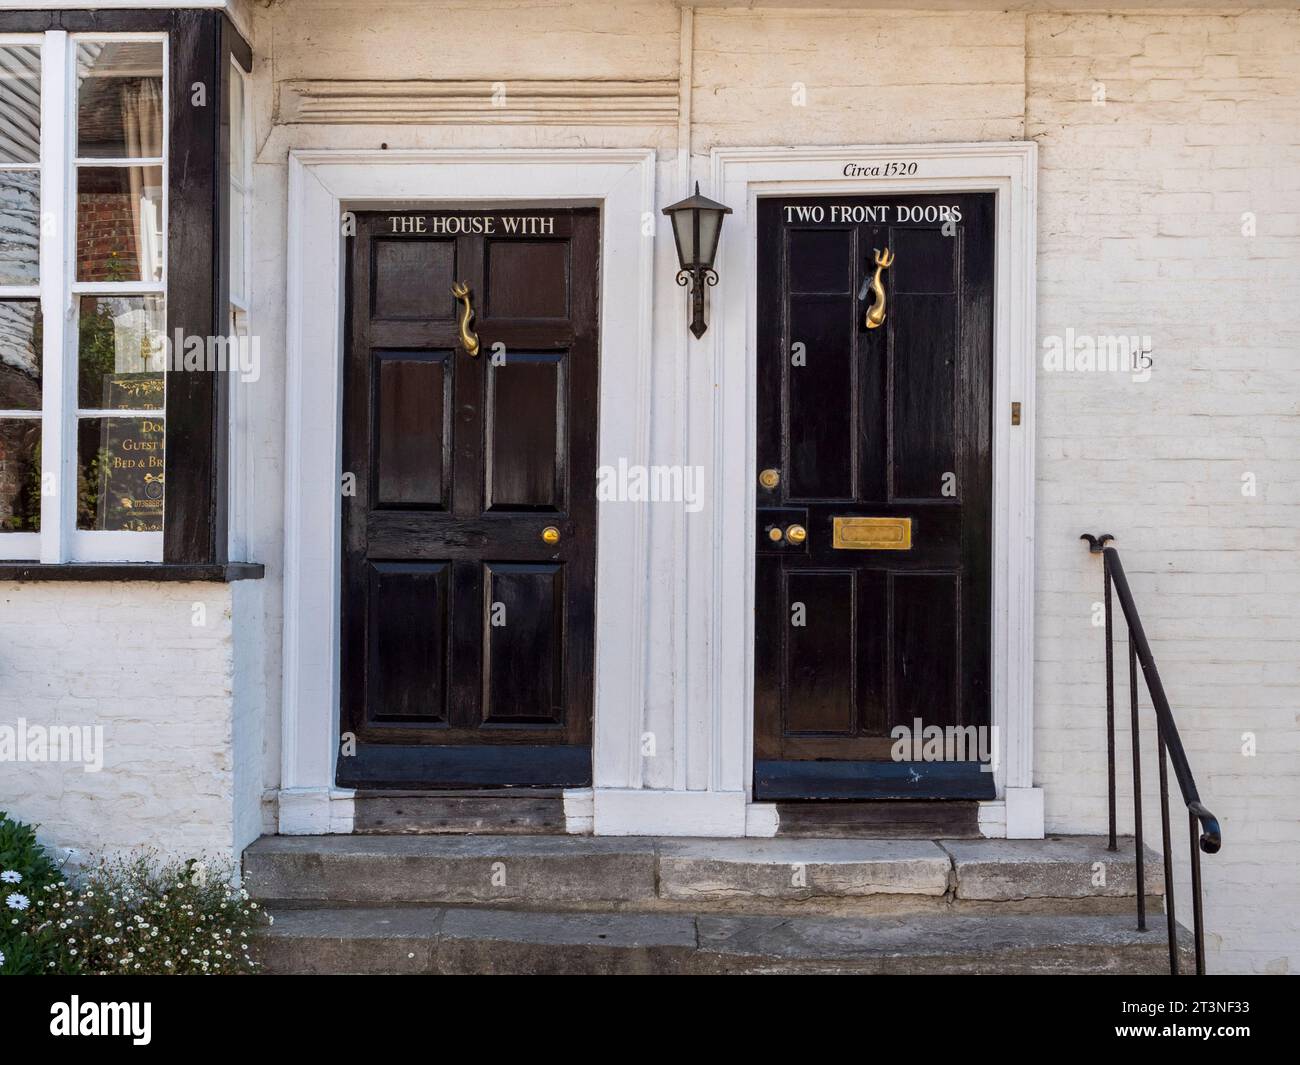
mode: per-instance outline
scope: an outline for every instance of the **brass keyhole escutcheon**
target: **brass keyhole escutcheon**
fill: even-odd
[[[883,271],[891,266],[894,260],[894,254],[887,247],[882,251],[874,248],[876,269],[869,288],[873,296],[873,303],[866,313],[865,323],[866,329],[874,329],[881,326],[885,319],[886,296],[882,280]]]
[[[470,357],[477,357],[480,347],[479,337],[471,328],[475,315],[471,300],[472,294],[470,287],[467,282],[457,281],[452,284],[451,289],[453,296],[462,304],[459,321],[459,337],[461,345]]]
[[[769,468],[761,471],[759,475],[759,483],[764,489],[771,490],[776,488],[780,482],[780,476],[779,471],[773,468]]]
[[[551,545],[557,544],[561,538],[560,530],[553,526],[548,526],[541,532],[541,538],[546,544]]]
[[[781,542],[784,537],[783,529],[773,526],[768,531],[769,540],[775,543]]]
[[[807,533],[805,528],[801,525],[797,524],[793,524],[786,529],[785,536],[789,543],[796,545],[804,543],[807,538]]]

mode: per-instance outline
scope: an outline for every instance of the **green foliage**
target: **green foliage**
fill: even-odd
[[[38,843],[34,829],[0,812],[0,957],[0,974],[63,973],[73,971],[62,953],[55,928],[33,918],[40,901],[62,890],[65,882],[61,871],[44,847]]]
[[[89,301],[83,298],[78,322],[79,330],[78,356],[79,368],[79,393],[83,405],[94,406],[100,404],[104,379],[115,371],[116,349],[115,326],[111,304],[106,298],[94,301],[94,313],[87,313]]]
[[[13,885],[1,885],[0,906],[6,923],[0,930],[0,950],[6,955],[0,973],[55,973],[161,975],[211,975],[252,973],[257,967],[252,955],[252,936],[271,920],[246,891],[233,885],[234,869],[226,864],[161,858],[151,851],[104,861],[72,882],[66,880],[36,841],[31,828],[0,817],[0,865],[25,876],[20,888],[28,887],[26,868],[31,871],[31,889],[23,893],[29,904],[19,910],[4,904]]]
[[[18,466],[19,494],[15,502],[14,513],[7,519],[0,522],[0,531],[9,532],[29,531],[38,532],[40,528],[41,468],[40,422],[33,419],[29,422],[11,422],[8,430],[16,436],[21,433],[27,433],[35,437],[36,442],[32,450],[29,464],[23,462],[24,445],[16,445],[17,455],[15,461]],[[26,473],[21,472],[26,465]]]

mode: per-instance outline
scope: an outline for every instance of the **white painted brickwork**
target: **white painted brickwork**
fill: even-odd
[[[693,92],[694,151],[729,145],[916,143],[938,141],[1012,140],[1021,138],[1024,97],[1024,16],[999,12],[799,11],[702,10],[696,12]],[[806,89],[804,105],[794,104],[799,85]]]
[[[1040,372],[1038,390],[1036,783],[1045,790],[1048,831],[1097,833],[1105,829],[1105,753],[1101,631],[1090,624],[1102,577],[1079,532],[1115,533],[1206,801],[1223,819],[1225,851],[1204,861],[1212,970],[1300,971],[1300,424],[1300,19],[1295,12],[1106,15],[701,9],[694,14],[690,144],[693,173],[707,179],[707,152],[717,146],[1035,139],[1039,145],[1039,335],[1149,335],[1155,367],[1145,384],[1119,374]],[[679,10],[667,0],[473,5],[337,0],[243,5],[259,62],[250,86],[257,148],[252,321],[261,338],[265,372],[251,393],[255,482],[251,558],[268,566],[261,587],[48,585],[0,586],[0,719],[94,716],[112,727],[109,750],[131,743],[120,772],[92,775],[64,767],[0,773],[0,801],[62,843],[228,849],[258,829],[257,793],[279,786],[283,495],[287,151],[296,147],[650,147],[659,150],[658,202],[681,196],[676,118],[637,125],[282,125],[277,116],[283,85],[296,79],[486,79],[566,78],[677,81]],[[652,511],[645,727],[658,738],[644,777],[650,787],[697,785],[708,767],[675,763],[673,745],[701,727],[680,677],[685,650],[674,644],[680,517]],[[675,257],[662,227],[657,249],[651,462],[684,462],[682,299],[671,283]],[[209,629],[189,628],[189,603],[209,602]],[[1185,878],[1185,824],[1175,815],[1179,877]],[[1159,843],[1153,791],[1148,785],[1149,839]],[[1244,732],[1255,733],[1257,756],[1240,754]],[[1126,728],[1120,728],[1121,792],[1125,782]],[[1243,212],[1254,213],[1255,237],[1242,236]],[[1241,495],[1245,473],[1256,475],[1257,495]],[[807,107],[791,105],[796,81],[805,87]],[[454,49],[439,21],[455,19]]]
[[[81,764],[0,762],[0,810],[38,825],[43,842],[88,853],[144,846],[190,855],[205,853],[228,857],[233,853],[232,628],[230,588],[219,583],[88,585],[83,583],[0,584],[0,725],[14,726],[21,717],[30,725],[103,727],[103,769],[88,773]],[[206,624],[195,626],[196,606],[201,606]]]
[[[1300,260],[1296,239],[1300,226],[1300,20],[1293,12],[1229,16],[1030,16],[1027,23],[1026,134],[1040,144],[1039,333],[1150,335],[1154,365],[1145,384],[1115,373],[1039,373],[1038,422],[1036,782],[1045,788],[1048,831],[1102,831],[1105,826],[1102,635],[1090,622],[1091,604],[1101,598],[1101,565],[1076,538],[1082,531],[1114,533],[1205,801],[1223,820],[1224,851],[1204,859],[1206,911],[1216,969],[1274,972],[1300,970],[1300,484]],[[1119,647],[1121,828],[1132,831],[1127,715],[1127,648]],[[1159,844],[1151,712],[1144,708],[1146,831]],[[1186,823],[1174,809],[1178,886],[1186,892]],[[1243,733],[1256,736],[1257,755],[1242,756]],[[1243,213],[1254,213],[1256,236],[1242,236]],[[1241,494],[1246,474],[1256,477],[1257,495]]]

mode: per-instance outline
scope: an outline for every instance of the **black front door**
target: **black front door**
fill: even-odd
[[[991,432],[994,196],[969,194],[758,201],[758,346],[755,793],[759,799],[992,798],[993,775],[980,767],[990,750]]]
[[[447,788],[590,784],[596,521],[598,215],[594,209],[359,212],[348,264],[349,320],[344,389],[342,628],[342,744],[336,777],[342,785]]]

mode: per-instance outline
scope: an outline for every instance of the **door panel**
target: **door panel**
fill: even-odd
[[[449,564],[445,562],[422,562],[410,563],[370,562],[368,588],[370,609],[367,659],[375,720],[445,723],[447,718],[446,668],[449,648]]]
[[[891,575],[893,614],[893,686],[896,706],[895,723],[908,723],[919,718],[927,725],[954,725],[959,723],[960,694],[956,684],[956,672],[960,659],[958,624],[959,598],[959,576],[955,573],[917,573],[899,572]]]
[[[451,319],[455,312],[455,303],[450,294],[450,287],[456,275],[456,242],[393,237],[375,239],[373,252],[374,262],[371,284],[372,316],[377,319]]]
[[[990,669],[991,437],[994,197],[989,193],[758,201],[758,383],[757,470],[776,470],[777,484],[757,489],[755,736],[755,794],[770,799],[992,797],[992,777],[970,758],[894,763],[895,726],[988,726]],[[866,327],[875,250],[889,247],[895,259],[884,273],[886,319],[880,329]],[[934,205],[961,213],[957,224],[899,221],[898,207]],[[824,220],[849,216],[846,206],[880,222],[818,222],[818,207]],[[784,533],[795,523],[807,529],[807,540],[793,543]]]
[[[375,457],[376,507],[401,506],[444,509],[449,490],[447,475],[450,469],[451,429],[450,414],[452,351],[422,353],[376,351],[377,407],[372,420],[372,453]]]
[[[563,631],[564,627],[564,572],[559,565],[490,563],[485,566],[486,601],[484,643],[488,647],[483,705],[485,724],[529,724],[549,726],[562,726],[564,715]]]
[[[851,295],[790,295],[790,346],[803,345],[802,351],[791,355],[803,361],[787,370],[789,402],[785,408],[788,442],[789,500],[852,497],[853,464],[840,461],[855,437],[854,368],[851,340],[855,318]]]
[[[488,242],[487,279],[485,310],[492,317],[502,319],[566,319],[569,312],[569,243],[565,241],[492,240]]]
[[[593,210],[511,210],[503,211],[360,212],[349,256],[349,338],[344,387],[344,472],[355,479],[354,492],[343,486],[342,729],[356,744],[339,755],[339,784],[375,787],[580,786],[591,782],[590,760],[596,523],[598,214]],[[480,353],[470,357],[460,340],[460,305],[450,291],[454,280],[469,284]],[[548,526],[559,530],[558,544],[541,539]]]
[[[955,400],[956,382],[956,329],[954,301],[951,296],[901,294],[896,294],[892,310],[894,331],[907,339],[905,352],[891,351],[890,365],[893,371],[891,435],[892,498],[939,500],[944,497],[944,473],[956,471],[957,445]],[[960,487],[954,476],[952,487]]]
[[[812,734],[851,735],[856,731],[855,694],[854,572],[848,570],[836,571],[796,569],[785,572],[787,611],[793,616],[802,615],[803,625],[791,624],[786,647],[786,666],[788,679],[785,730],[788,735]]]
[[[487,461],[488,511],[529,510],[554,512],[563,509],[564,456],[567,451],[565,412],[565,353],[522,353],[511,356],[506,364],[495,368],[488,380],[487,419]]]

